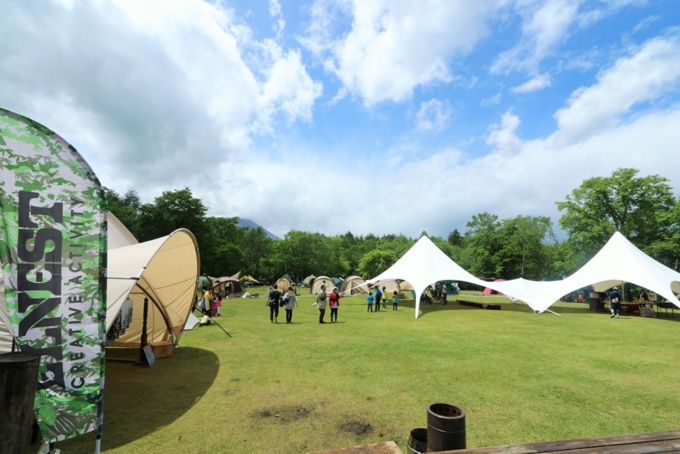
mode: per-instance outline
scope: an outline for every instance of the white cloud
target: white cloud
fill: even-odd
[[[571,96],[566,107],[556,112],[555,116],[560,129],[557,139],[565,143],[574,143],[602,130],[616,125],[635,105],[654,100],[676,86],[680,77],[680,39],[674,38],[657,38],[647,42],[630,56],[620,59],[610,68],[601,72],[595,85],[578,89]]]
[[[4,107],[20,112],[58,130],[83,153],[88,161],[105,163],[98,172],[103,184],[122,186],[120,182],[129,181],[128,187],[158,195],[161,187],[183,187],[201,172],[202,164],[228,161],[247,151],[252,144],[253,134],[272,131],[274,123],[282,121],[288,126],[297,121],[311,121],[313,104],[321,92],[321,86],[308,75],[299,51],[266,41],[256,42],[249,28],[236,19],[232,10],[200,0],[99,1],[90,2],[26,4],[6,7],[0,17],[0,97]],[[196,177],[198,186],[211,184]],[[275,13],[277,1],[269,3]]]
[[[521,148],[522,142],[515,132],[520,124],[520,118],[511,112],[513,111],[508,111],[503,115],[501,125],[493,125],[490,129],[489,135],[487,139],[487,143],[493,146],[495,151],[503,155],[509,155],[514,154]]]
[[[420,131],[440,131],[448,125],[451,115],[451,110],[448,104],[436,99],[432,99],[422,103],[419,110],[416,115],[416,128]]]
[[[511,89],[512,93],[528,93],[537,91],[549,87],[551,84],[551,77],[547,74],[541,74],[536,76],[524,83]]]
[[[511,71],[535,71],[543,59],[552,52],[568,35],[569,28],[577,18],[580,1],[568,0],[550,0],[543,2],[530,1],[517,3],[516,8],[522,19],[522,39],[516,46],[502,53],[491,68],[492,73],[501,73]]]
[[[332,21],[324,3],[316,3],[319,11],[315,17],[324,25],[312,25],[311,31],[312,37],[305,41],[310,48],[323,55],[328,68],[338,76],[348,91],[360,97],[369,106],[386,100],[399,102],[409,98],[416,87],[450,81],[454,77],[446,62],[458,53],[468,53],[487,32],[485,22],[502,2],[498,1],[474,2],[443,2],[431,0],[416,2],[405,0],[382,0],[371,2],[356,0],[352,3],[352,29],[338,40],[328,35]]]

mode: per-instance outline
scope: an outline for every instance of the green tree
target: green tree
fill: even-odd
[[[142,205],[138,194],[133,190],[129,190],[122,196],[114,190],[108,188],[104,188],[108,201],[109,207],[109,211],[115,215],[121,222],[135,237],[139,239],[140,230],[139,225],[139,218]]]
[[[364,255],[360,261],[359,266],[359,271],[362,276],[369,279],[378,275],[387,269],[397,261],[398,257],[394,252],[382,250],[372,250]]]
[[[638,177],[639,170],[630,168],[619,168],[609,177],[595,177],[586,180],[561,202],[557,202],[557,208],[565,214],[559,220],[560,225],[568,234],[568,241],[574,250],[572,266],[580,266],[605,244],[615,231],[619,231],[632,242],[645,251],[667,251],[668,238],[673,238],[678,229],[678,219],[675,215],[676,203],[667,179],[657,175]]]
[[[249,273],[257,278],[262,277],[267,277],[271,279],[278,277],[272,269],[272,259],[268,256],[272,249],[273,240],[270,238],[262,227],[258,227],[254,229],[247,229],[243,237],[241,248],[243,252],[248,275]]]
[[[467,228],[465,235],[465,247],[462,257],[463,266],[472,274],[485,277],[497,277],[501,275],[503,268],[500,258],[498,254],[502,247],[500,235],[501,223],[496,215],[485,213],[474,215],[471,221],[466,224]]]
[[[232,275],[242,270],[246,266],[244,254],[242,248],[243,239],[246,229],[238,226],[238,218],[208,217],[206,221],[209,243],[210,246],[201,250],[201,260],[204,265],[204,269],[206,273],[214,276],[225,276]]]
[[[507,279],[521,277],[532,279],[542,279],[550,276],[550,252],[546,243],[549,239],[556,243],[552,228],[552,221],[547,217],[518,216],[511,219],[503,220],[499,231],[500,247],[498,254],[500,268],[497,273]]]
[[[453,231],[449,233],[448,238],[448,243],[452,245],[452,246],[456,246],[460,247],[463,246],[464,238],[457,229],[454,229]]]

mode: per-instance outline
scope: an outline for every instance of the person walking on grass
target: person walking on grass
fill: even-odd
[[[283,296],[283,301],[285,302],[286,320],[286,324],[292,324],[292,319],[293,311],[294,307],[298,306],[298,300],[294,290],[292,286],[288,288],[288,292]]]
[[[271,289],[268,295],[266,305],[268,305],[270,309],[270,323],[278,323],[277,319],[279,311],[279,304],[282,293],[278,289],[275,283],[271,288]]]
[[[332,291],[328,298],[329,300],[329,306],[331,311],[330,315],[331,323],[337,322],[339,303],[341,296],[338,291],[337,287],[333,287]]]
[[[326,286],[325,284],[322,284],[321,289],[316,296],[316,303],[319,310],[319,323],[325,323],[324,319],[327,301]]]
[[[398,307],[398,303],[399,299],[398,292],[395,290],[393,293],[392,301],[392,305],[393,311],[396,311]]]
[[[609,298],[610,296],[610,306],[611,314],[610,318],[619,318],[621,307],[621,295],[619,292],[617,287],[614,287],[610,293]]]
[[[373,305],[375,297],[374,297],[372,292],[370,290],[367,299],[367,311],[369,312],[373,312]]]
[[[387,296],[385,295],[386,289],[386,288],[384,285],[382,288],[382,301],[383,309],[387,310],[386,309]]]

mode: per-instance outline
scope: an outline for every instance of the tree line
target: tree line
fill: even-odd
[[[551,218],[543,216],[518,216],[507,220],[486,212],[472,216],[464,231],[452,230],[446,238],[427,235],[443,252],[472,274],[484,278],[548,280],[559,279],[577,270],[599,250],[615,231],[619,231],[644,252],[670,268],[678,270],[680,255],[680,198],[675,197],[668,180],[658,175],[641,176],[636,168],[619,168],[607,177],[596,177],[585,180],[562,201],[555,202],[562,215],[557,224],[566,234],[566,240],[558,241]],[[212,276],[226,276],[241,272],[272,281],[286,274],[298,282],[310,274],[343,277],[356,274],[366,278],[374,277],[389,267],[418,240],[402,235],[355,235],[350,232],[332,236],[296,230],[288,231],[282,240],[272,240],[261,227],[253,229],[238,226],[238,216],[230,218],[207,216],[208,208],[186,188],[164,192],[151,203],[143,204],[134,189],[122,195],[106,187],[110,211],[142,242],[164,236],[179,228],[188,228],[195,236],[199,246],[202,273]]]

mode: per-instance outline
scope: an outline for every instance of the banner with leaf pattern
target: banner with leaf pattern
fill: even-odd
[[[22,352],[41,355],[37,393],[34,406],[44,443],[51,443],[74,437],[101,428],[104,373],[104,355],[106,300],[106,224],[107,202],[102,188],[94,173],[73,147],[49,129],[22,116],[0,108],[0,261],[3,267],[7,308],[13,333]]]

